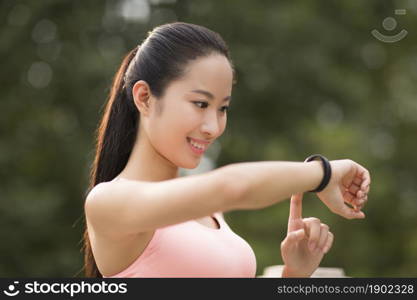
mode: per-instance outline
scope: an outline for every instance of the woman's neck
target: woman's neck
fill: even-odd
[[[179,168],[173,164],[164,157],[158,153],[150,143],[146,136],[140,139],[138,137],[130,155],[126,166],[123,170],[117,177],[134,180],[145,181],[160,181],[172,179],[178,177]]]

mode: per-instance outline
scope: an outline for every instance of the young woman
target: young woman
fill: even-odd
[[[85,202],[86,228],[84,239],[86,277],[255,277],[256,261],[251,247],[230,229],[221,213],[233,210],[254,210],[273,205],[293,195],[287,237],[280,246],[285,266],[283,276],[310,276],[331,246],[333,238],[327,226],[314,218],[301,219],[301,194],[322,185],[317,195],[332,211],[346,218],[364,218],[362,208],[366,202],[370,181],[369,171],[351,160],[296,162],[270,161],[231,164],[203,174],[178,178],[178,168],[196,168],[205,150],[225,131],[228,105],[230,104],[234,72],[226,44],[218,34],[201,26],[184,23],[173,23],[156,27],[141,44],[127,55],[115,77],[98,133],[96,154],[91,174],[91,185]]]

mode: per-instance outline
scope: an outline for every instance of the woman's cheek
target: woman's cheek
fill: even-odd
[[[221,129],[219,135],[220,136],[222,135],[226,128],[227,122],[227,116],[223,116],[225,117],[221,119],[220,123],[220,127]]]

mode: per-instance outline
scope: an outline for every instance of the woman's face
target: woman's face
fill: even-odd
[[[155,100],[155,104],[148,117],[146,129],[150,142],[156,151],[176,166],[189,169],[197,167],[203,154],[214,140],[220,137],[225,129],[227,118],[227,108],[230,102],[233,78],[233,71],[227,58],[218,53],[192,61],[187,67],[185,76],[169,84],[162,98]]]

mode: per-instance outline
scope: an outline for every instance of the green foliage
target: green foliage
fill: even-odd
[[[157,25],[178,20],[203,25],[220,33],[229,45],[238,76],[226,132],[220,140],[222,146],[217,166],[243,161],[274,160],[302,160],[311,153],[321,153],[332,159],[352,158],[370,170],[373,182],[365,220],[348,221],[334,215],[313,195],[305,195],[304,215],[318,217],[330,226],[335,235],[334,246],[321,265],[344,268],[348,276],[417,276],[417,192],[416,185],[417,161],[415,157],[417,124],[416,86],[417,62],[415,55],[417,5],[412,1],[362,1],[358,0],[328,1],[236,1],[137,1],[136,17],[123,18],[119,10],[124,1],[80,1],[4,1],[0,3],[0,49],[1,63],[0,174],[1,251],[0,276],[74,276],[82,267],[81,244],[84,196],[87,186],[89,167],[93,157],[94,134],[110,83],[123,55],[146,37],[146,32]],[[282,264],[278,247],[285,236],[289,204],[285,202],[257,211],[233,211],[225,216],[232,229],[248,241],[256,252],[259,276],[267,265]],[[399,23],[395,33],[404,28],[410,33],[404,40],[390,44],[376,40],[371,34],[372,28],[388,34],[382,27],[382,21],[390,15]],[[396,8],[408,9],[405,16],[393,15]]]

